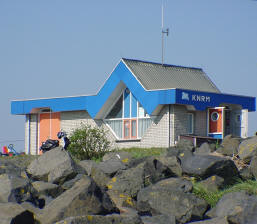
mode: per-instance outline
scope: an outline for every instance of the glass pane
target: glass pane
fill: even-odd
[[[133,94],[130,95],[132,95],[131,104],[131,117],[136,118],[137,116],[137,101]]]
[[[131,120],[131,127],[132,125],[131,130],[131,137],[137,137],[137,121],[135,120]]]
[[[129,138],[130,136],[129,132],[130,134],[130,123],[129,125],[130,121],[124,121],[124,138]]]
[[[108,119],[113,118],[122,118],[122,109],[123,95],[121,95],[121,96],[110,112],[107,116],[106,118]]]
[[[139,104],[138,113],[138,117],[141,118],[145,117],[145,111],[141,104]]]
[[[144,135],[147,130],[151,125],[152,124],[152,120],[149,118],[142,118],[144,119],[139,119],[138,122],[138,137],[140,138]]]
[[[121,139],[122,137],[122,125],[123,121],[121,120],[106,120],[106,122],[117,136],[117,137]]]

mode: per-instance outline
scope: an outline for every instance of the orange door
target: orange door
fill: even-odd
[[[39,148],[42,144],[42,142],[44,142],[48,139],[57,139],[57,134],[60,130],[60,113],[43,113],[39,115]]]
[[[223,108],[215,108],[213,109],[209,109],[209,133],[223,133],[223,118],[222,116]]]

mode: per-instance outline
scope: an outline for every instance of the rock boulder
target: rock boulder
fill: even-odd
[[[257,156],[254,156],[251,161],[250,166],[250,170],[253,175],[257,181]]]
[[[29,180],[24,178],[15,176],[11,176],[7,174],[4,174],[0,175],[0,202],[14,202],[21,203],[21,202],[26,200],[30,197],[29,190]]]
[[[232,135],[227,135],[223,140],[220,147],[217,150],[217,152],[227,156],[230,156],[237,155],[238,151],[238,147],[240,143],[240,140],[237,138],[233,138]]]
[[[90,215],[74,217],[70,217],[66,219],[59,222],[57,223],[60,224],[144,224],[140,218],[139,216],[126,216],[115,214],[113,214],[111,215],[102,216],[98,215]]]
[[[183,173],[200,178],[204,179],[214,175],[220,176],[220,177],[224,178],[225,182],[227,182],[231,180],[231,178],[240,176],[236,166],[232,160],[222,157],[211,155],[201,155],[197,154],[193,156],[184,157],[181,161]]]
[[[34,218],[33,213],[26,210],[20,205],[16,203],[0,203],[0,223],[3,224],[20,224],[24,223],[29,224],[34,224],[35,222]]]
[[[73,178],[76,174],[76,168],[75,163],[67,151],[63,150],[59,147],[57,147],[45,153],[36,159],[31,162],[27,169],[27,172],[31,175],[34,180],[39,180],[57,184],[62,183],[68,179],[69,179]]]
[[[97,187],[95,183],[91,178],[85,176],[79,180],[72,188],[66,191],[59,196],[42,209],[42,213],[38,215],[38,219],[45,224],[51,224],[69,217],[79,216],[87,214],[89,215],[96,214],[106,214],[111,213],[117,211],[110,200],[108,196]]]
[[[240,158],[241,159],[248,163],[250,162],[253,156],[257,156],[257,136],[255,136],[245,140],[239,145],[238,154]]]
[[[175,215],[177,223],[185,223],[191,220],[197,220],[202,219],[204,214],[208,207],[207,203],[203,200],[198,198],[194,195],[188,192],[191,190],[190,185],[192,183],[176,178],[170,178],[149,186],[145,188],[140,190],[137,196],[137,208],[140,214],[148,214],[153,216],[162,214],[165,215]]]
[[[227,217],[229,223],[244,224],[252,224],[256,223],[257,217],[257,196],[253,195],[251,196],[247,194],[244,192],[232,192],[234,193],[229,193],[224,195],[219,201],[215,207],[208,212],[207,211],[207,216],[214,218],[215,217]]]

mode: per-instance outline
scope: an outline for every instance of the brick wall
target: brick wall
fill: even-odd
[[[187,134],[188,120],[187,114],[189,112],[194,114],[195,121],[194,126],[194,133],[198,135],[205,136],[206,134],[206,116],[207,116],[205,111],[196,111],[192,112],[187,110],[185,106],[181,105],[169,105],[164,105],[158,116],[151,117],[152,119],[152,124],[141,139],[136,141],[118,141],[112,132],[104,122],[103,120],[93,120],[87,112],[83,111],[61,112],[61,129],[69,135],[73,132],[72,131],[81,126],[81,124],[86,124],[106,129],[107,136],[111,144],[111,148],[148,147],[164,147],[173,146],[178,139],[178,135]],[[37,115],[31,115],[30,127],[31,131],[30,146],[30,150],[31,154],[36,154],[37,150],[38,131],[37,120]],[[26,152],[28,152],[28,139],[27,135],[29,126],[28,115],[26,115],[25,132],[25,144]],[[170,118],[169,115],[169,110],[170,112]]]
[[[61,129],[65,131],[69,136],[73,130],[77,128],[82,124],[90,124],[90,125],[104,128],[107,132],[108,139],[111,143],[111,148],[118,148],[141,147],[168,147],[168,106],[164,106],[160,113],[160,115],[153,118],[152,126],[150,126],[140,141],[115,141],[117,140],[112,132],[105,123],[101,120],[95,120],[91,119],[90,115],[85,111],[61,112]]]
[[[193,132],[197,135],[202,136],[207,136],[207,111],[195,111],[194,116],[195,114],[195,132]]]
[[[174,112],[173,110],[174,118],[174,140],[177,141],[178,141],[178,136],[180,135],[187,134],[188,119],[187,114],[188,112],[185,106],[179,105],[173,105],[174,107]]]
[[[170,108],[171,114],[170,113],[171,119],[171,133],[173,133],[171,137],[171,145],[178,141],[178,136],[181,135],[188,134],[188,129],[187,131],[188,125],[188,113],[192,113],[194,116],[194,129],[193,134],[201,136],[206,136],[207,132],[207,112],[205,111],[188,111],[186,107],[187,106],[179,105],[171,105],[171,110]]]

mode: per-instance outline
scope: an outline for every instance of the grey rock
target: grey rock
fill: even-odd
[[[212,152],[212,151],[208,143],[204,142],[206,143],[204,143],[198,148],[196,148],[195,153],[198,154],[208,154]]]
[[[238,154],[240,158],[241,159],[248,163],[251,161],[252,157],[257,156],[257,136],[253,136],[255,137],[252,137],[243,141],[239,146],[238,150]]]
[[[166,153],[163,155],[167,157],[171,157],[176,156],[177,157],[178,156],[180,151],[179,150],[177,147],[170,147],[166,149]]]
[[[1,221],[0,219],[1,224],[14,224],[19,223],[34,224],[35,222],[33,214],[29,211],[25,209],[20,205],[16,203],[0,203],[0,213]]]
[[[222,188],[223,184],[224,184],[224,180],[223,178],[216,175],[215,175],[213,176],[212,176],[200,182],[202,187],[203,187],[208,191],[213,191],[213,192],[217,191]]]
[[[95,161],[91,160],[84,160],[80,161],[78,165],[82,168],[84,169],[85,173],[86,174],[90,176],[91,174],[92,167],[97,167],[97,165]]]
[[[0,175],[0,202],[16,202],[21,203],[21,202],[26,200],[30,197],[29,190],[29,180],[24,178],[15,176],[11,176],[7,174],[4,174]]]
[[[192,192],[193,188],[193,186],[191,182],[183,178],[179,178],[181,177],[177,178],[168,178],[158,182],[156,184],[152,185],[151,184],[151,189],[163,189],[175,191],[179,191],[184,193],[188,193]]]
[[[37,214],[39,214],[41,210],[37,207],[35,207],[32,203],[28,202],[24,202],[20,204],[24,209],[36,215]]]
[[[145,162],[145,159],[148,157],[142,157],[140,158],[132,158],[128,164],[127,163],[128,168],[133,168],[137,166],[141,163]]]
[[[6,157],[0,157],[0,174],[7,174],[11,176],[21,176],[24,171],[25,171],[27,167],[32,161],[38,157],[38,156],[27,155],[25,156]]]
[[[62,189],[67,190],[74,186],[75,183],[81,179],[84,175],[82,174],[78,174],[76,177],[63,183],[61,187]]]
[[[232,135],[227,135],[223,140],[220,147],[216,150],[217,152],[222,154],[225,155],[230,156],[237,155],[238,151],[238,147],[240,143],[240,140],[237,138],[233,138]]]
[[[175,156],[171,157],[159,156],[153,156],[145,159],[143,170],[144,182],[144,186],[148,186],[150,184],[158,182],[160,180],[164,179],[164,178],[181,176],[182,174],[182,170],[177,158]]]
[[[208,212],[207,211],[207,216],[214,218],[215,217],[227,217],[229,223],[246,224],[255,224],[257,219],[257,212],[256,214],[257,206],[257,196],[253,195],[248,195],[247,193],[243,192],[232,192],[234,193],[229,193],[224,195],[219,201],[215,207]]]
[[[111,179],[108,175],[103,172],[98,166],[93,166],[91,169],[90,177],[95,181],[98,186],[102,188],[106,188],[108,184],[108,183]]]
[[[251,167],[246,167],[242,168],[240,171],[239,169],[240,175],[240,177],[244,180],[249,180],[254,179],[254,177],[250,168]]]
[[[191,156],[185,157],[185,158],[181,160],[182,169],[185,174],[204,179],[214,175],[216,175],[224,178],[225,182],[229,182],[232,178],[240,176],[238,171],[237,168],[232,160],[221,157],[210,155],[201,155],[197,154],[193,156]]]
[[[132,168],[118,172],[109,182],[107,185],[108,189],[108,193],[111,198],[119,209],[124,206],[128,206],[135,207],[135,199],[139,190],[147,186],[165,178],[173,176],[174,177],[181,175],[181,168],[178,162],[176,157],[170,157],[166,158],[162,156],[157,157],[150,157],[145,159],[145,161]]]
[[[165,177],[173,177],[182,176],[182,169],[178,160],[177,157],[173,156],[172,157],[168,157],[164,155],[160,155],[162,156],[154,157],[154,158],[153,162],[156,170],[160,173],[165,173]]]
[[[127,216],[115,214],[113,214],[111,215],[102,216],[98,215],[91,215],[74,217],[70,217],[58,222],[58,224],[122,224],[144,224],[139,216]]]
[[[13,163],[9,160],[8,159],[4,160],[2,159],[4,158],[1,158],[0,163],[0,174],[6,174],[14,176],[19,176],[21,173],[21,169],[18,167]]]
[[[131,161],[132,157],[132,156],[129,152],[121,151],[117,151],[115,152],[111,152],[107,153],[103,156],[103,160],[104,162],[110,160],[118,160],[125,164],[127,164]]]
[[[91,178],[85,176],[77,182],[72,188],[66,191],[59,196],[42,209],[42,213],[38,214],[38,218],[42,223],[47,224],[51,224],[58,221],[62,220],[68,217],[79,216],[89,214],[106,214],[111,213],[117,211],[117,210],[113,205],[108,196],[97,187],[95,183]]]
[[[203,200],[198,198],[194,195],[190,193],[186,193],[182,190],[176,190],[175,188],[167,186],[163,183],[159,183],[152,185],[140,190],[137,196],[137,208],[140,213],[145,214],[149,214],[153,216],[162,214],[167,215],[171,215],[171,214],[175,216],[178,223],[185,223],[193,219],[198,220],[202,219],[204,214],[208,207],[207,203]]]
[[[250,170],[253,175],[257,181],[257,156],[254,156],[251,161],[250,166]]]
[[[126,169],[126,167],[122,161],[121,163],[121,160],[114,158],[116,159],[111,159],[103,161],[98,164],[98,168],[99,168],[107,175],[111,177],[114,175],[120,170]]]
[[[144,224],[176,224],[176,221],[175,216],[171,215],[158,215],[154,216],[141,216],[141,218]]]
[[[227,218],[225,217],[221,217],[223,218],[217,217],[219,218],[215,218],[201,221],[194,222],[190,222],[190,223],[195,224],[230,224],[227,220]]]
[[[129,206],[130,206],[134,207],[135,203],[133,199],[137,196],[138,191],[145,186],[145,181],[148,181],[147,177],[145,177],[144,172],[144,167],[145,163],[142,163],[137,166],[133,168],[127,169],[129,170],[124,170],[112,178],[107,185],[108,189],[107,193],[118,208]]]
[[[211,150],[211,152],[214,152],[216,149],[216,144],[214,143],[209,143],[209,146]]]
[[[59,147],[51,150],[45,153],[36,159],[32,161],[32,163],[28,166],[27,171],[32,177],[33,179],[38,180],[44,181],[57,184],[60,184],[64,182],[68,179],[72,179],[76,174],[76,167],[75,163],[67,151],[63,150]]]
[[[182,139],[181,140],[180,139],[176,145],[177,148],[181,150],[191,151],[192,153],[194,150],[194,146],[193,144],[190,140]]]
[[[32,183],[33,190],[32,191],[34,196],[38,197],[42,195],[50,196],[54,198],[55,198],[62,193],[61,189],[58,185],[46,182],[40,181],[36,181]]]

